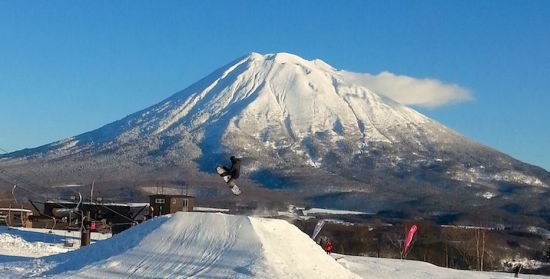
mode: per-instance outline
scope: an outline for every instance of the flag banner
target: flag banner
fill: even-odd
[[[311,238],[314,239],[318,235],[325,223],[325,220],[322,220],[318,221],[315,227]]]
[[[417,226],[415,225],[413,225],[410,229],[408,233],[407,238],[406,238],[404,247],[402,255],[405,256],[409,248],[415,233],[416,233],[417,229]]]

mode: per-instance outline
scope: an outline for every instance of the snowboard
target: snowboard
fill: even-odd
[[[229,187],[234,195],[240,195],[242,192],[239,187],[238,187],[234,181],[230,181],[231,177],[231,175],[222,175],[226,170],[222,167],[221,166],[217,166],[216,168],[216,172],[222,177]]]

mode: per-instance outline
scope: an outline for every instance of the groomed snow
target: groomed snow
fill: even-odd
[[[6,263],[0,266],[6,276],[15,278],[30,276],[52,276],[56,278],[133,278],[361,278],[336,262],[296,227],[283,220],[269,219],[229,215],[218,213],[181,213],[170,216],[159,217],[141,224],[111,238],[97,243],[79,250],[31,261]]]
[[[511,273],[465,271],[442,268],[425,262],[339,255],[335,254],[329,256],[305,234],[289,223],[283,220],[228,215],[220,213],[182,213],[154,218],[113,237],[71,252],[35,259],[24,259],[22,255],[8,256],[0,256],[0,278],[46,277],[51,278],[354,278],[445,279],[461,278],[488,279],[513,277]],[[15,237],[7,235],[24,232],[12,229],[5,233],[4,238],[0,237],[0,245],[11,243],[24,244],[31,241],[12,241]],[[34,231],[37,235],[34,240],[42,238],[51,240],[54,235],[46,232]],[[529,278],[538,279],[550,277],[520,274],[520,278]]]

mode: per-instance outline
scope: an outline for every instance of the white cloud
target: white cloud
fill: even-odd
[[[343,73],[342,77],[349,82],[369,88],[377,93],[388,97],[396,101],[405,105],[415,105],[430,108],[438,107],[449,104],[467,101],[473,99],[469,91],[455,84],[447,84],[435,79],[418,79],[403,75],[398,75],[388,72],[383,72],[377,75],[355,73],[342,71]]]

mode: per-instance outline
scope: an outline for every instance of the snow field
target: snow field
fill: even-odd
[[[513,278],[511,273],[463,271],[439,267],[425,262],[391,259],[349,256],[334,254],[330,257],[313,241],[296,227],[284,220],[230,215],[219,213],[180,212],[175,214],[154,218],[115,236],[77,250],[36,259],[17,258],[24,256],[15,252],[14,257],[0,256],[0,278],[18,278],[37,277],[60,278],[326,278],[355,278],[442,279],[467,278],[480,279]],[[30,235],[15,236],[10,233],[21,233],[20,229],[12,229],[7,233],[0,234],[0,245],[13,245],[20,248],[20,252],[28,248],[30,252],[48,248],[37,241],[26,241],[22,238],[32,239]],[[52,241],[52,234],[33,232],[34,240],[38,240],[46,236]],[[550,277],[523,274],[519,277],[538,279]]]
[[[265,219],[216,213],[187,213],[181,212],[173,215],[154,218],[113,237],[78,250],[26,262],[6,263],[0,265],[0,269],[11,273],[13,278],[31,276],[50,276],[54,278],[360,278],[340,265],[296,227],[283,220]]]
[[[512,278],[515,276],[511,273],[497,272],[481,272],[475,271],[459,270],[441,267],[425,262],[417,261],[394,259],[377,258],[354,256],[342,256],[345,257],[337,260],[340,264],[364,278],[388,278],[411,279],[497,279]],[[550,278],[549,276],[523,274],[519,274],[519,278],[539,279]],[[335,258],[339,258],[343,255],[332,254]]]
[[[55,230],[32,228],[10,227],[12,228],[0,227],[0,255],[35,258],[57,254],[67,252],[76,249],[80,247],[80,232],[77,231]],[[94,241],[110,238],[111,234],[92,233],[91,239]],[[66,247],[65,242],[71,243],[73,247]]]

